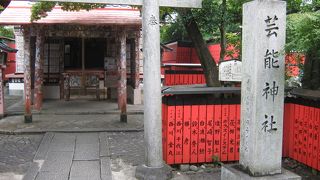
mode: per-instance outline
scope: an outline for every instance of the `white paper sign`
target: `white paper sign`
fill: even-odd
[[[241,61],[233,60],[229,60],[231,61],[227,61],[220,63],[219,68],[219,80],[222,81],[234,81],[241,82],[242,64],[242,62]]]

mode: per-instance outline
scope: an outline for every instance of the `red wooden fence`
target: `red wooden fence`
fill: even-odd
[[[298,161],[314,169],[320,170],[320,138],[319,140],[320,132],[320,103],[318,102],[302,99],[296,99],[294,100],[290,100],[286,103],[285,107],[284,124],[284,134],[283,155],[289,157]]]
[[[173,96],[163,96],[163,157],[167,164],[197,163],[212,162],[213,155],[223,162],[239,160],[240,131],[240,98],[216,98],[206,95],[178,95]],[[320,170],[320,109],[320,104],[310,101],[293,100],[295,101],[289,101],[285,104],[284,115],[283,150],[283,157],[289,157],[294,159],[315,169]],[[304,104],[300,104],[296,102],[304,102]]]
[[[205,79],[204,75],[202,71],[192,70],[166,70],[164,76],[164,84],[165,86],[184,85],[201,84],[205,84]]]
[[[239,98],[226,99],[218,98],[214,98],[204,95],[193,95],[191,100],[190,96],[167,96],[163,98],[163,152],[164,160],[169,164],[194,163],[212,162],[212,157],[214,156],[219,157],[221,161],[235,161],[239,159],[240,124],[240,102]]]

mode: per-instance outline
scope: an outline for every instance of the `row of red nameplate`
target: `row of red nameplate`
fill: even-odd
[[[290,103],[285,104],[284,129],[284,138],[283,153],[287,156],[315,169],[320,170],[320,115],[320,106],[312,106],[312,102],[309,107],[309,105],[302,105]]]
[[[163,129],[163,157],[167,164],[197,163],[212,162],[213,157],[219,157],[219,160],[223,162],[239,160],[240,126],[240,104],[226,104],[222,102],[215,102],[215,104],[208,104],[201,98],[197,99],[179,98],[175,96],[167,96],[163,98],[163,119],[162,123]],[[290,103],[286,103],[284,111],[283,151],[283,157],[289,157],[315,169],[320,170],[320,108],[312,105],[309,106]],[[220,98],[215,101],[222,101]]]
[[[164,85],[166,86],[179,85],[184,85],[201,84],[205,84],[205,78],[203,74],[204,73],[196,74],[181,74],[175,73],[177,74],[171,74],[165,73],[165,81]],[[179,72],[178,70],[177,72]]]
[[[195,163],[212,162],[213,157],[219,157],[219,161],[234,161],[239,160],[240,125],[240,104],[222,104],[218,102],[215,104],[206,104],[205,100],[201,99],[175,98],[175,96],[168,96],[163,98],[163,124],[163,156],[167,164]],[[222,99],[216,99],[220,101]]]

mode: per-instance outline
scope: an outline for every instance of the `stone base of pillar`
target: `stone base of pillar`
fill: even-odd
[[[127,123],[127,115],[125,114],[121,114],[120,117],[120,122],[125,123]]]
[[[32,115],[24,115],[24,122],[27,123],[32,123]]]
[[[160,168],[156,168],[148,167],[144,165],[138,166],[136,169],[135,177],[140,180],[164,180],[171,179],[172,177],[172,171],[171,167],[165,164],[164,166]]]
[[[127,89],[127,93],[129,102],[134,105],[142,104],[142,95],[141,88],[134,89],[130,86],[128,86]]]
[[[235,164],[231,165],[223,165],[221,171],[221,179],[224,180],[275,180],[273,179],[282,180],[301,180],[301,177],[285,169],[282,169],[282,173],[280,174],[273,175],[267,176],[257,177],[249,176],[248,174],[241,170],[240,169],[238,164]]]

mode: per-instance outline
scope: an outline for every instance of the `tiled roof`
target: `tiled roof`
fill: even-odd
[[[4,42],[0,41],[0,51],[3,51],[9,53],[15,53],[19,50],[14,49],[10,47],[6,44]]]
[[[84,10],[76,11],[63,11],[60,6],[56,6],[51,12],[47,12],[48,16],[32,23],[39,24],[72,24],[95,25],[141,25],[142,21],[140,15],[140,11],[129,6],[123,6],[119,5],[117,6],[109,5],[104,8],[101,8],[88,11]],[[9,5],[0,15],[0,25],[18,25],[33,24],[30,22],[31,8],[34,2],[26,1],[12,1]]]

